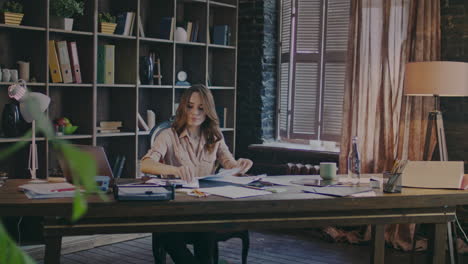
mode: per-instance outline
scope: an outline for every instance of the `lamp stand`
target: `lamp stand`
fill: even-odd
[[[440,98],[437,94],[434,97],[435,110],[430,112],[429,115],[426,134],[423,157],[423,160],[428,160],[430,156],[430,143],[432,135],[433,126],[435,126],[437,135],[437,140],[440,158],[440,161],[448,161],[447,147],[442,114],[440,110]]]
[[[432,134],[433,126],[435,126],[437,135],[437,142],[439,151],[440,161],[448,161],[448,156],[446,140],[442,113],[440,110],[440,98],[438,95],[434,95],[434,101],[435,109],[429,113],[423,156],[423,160],[427,161],[430,157],[430,143]],[[450,263],[456,263],[455,257],[458,255],[456,241],[456,228],[453,221],[452,222],[447,223],[447,235],[449,251]]]
[[[35,120],[32,120],[32,141],[30,147],[29,160],[28,165],[29,163],[28,168],[30,172],[32,181],[30,182],[43,182],[45,181],[39,180],[37,180],[37,170],[38,166],[37,147],[36,143],[35,126]]]

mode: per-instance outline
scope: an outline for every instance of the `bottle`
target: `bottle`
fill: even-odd
[[[360,156],[358,148],[358,139],[355,135],[352,140],[352,144],[348,157],[348,162],[347,166],[348,172],[348,181],[353,184],[356,185],[359,183],[361,171],[360,168],[361,163]]]

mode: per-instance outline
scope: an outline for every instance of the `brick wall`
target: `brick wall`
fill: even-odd
[[[442,44],[442,60],[468,62],[468,1],[464,0],[441,0],[441,22]],[[466,137],[468,133],[468,97],[462,98],[441,98],[441,107],[443,112],[449,160],[465,160],[465,172],[468,172],[468,141]]]
[[[248,145],[255,143],[261,143],[265,140],[272,140],[274,136],[276,101],[276,44],[277,34],[276,30],[277,16],[277,0],[239,0],[238,62],[237,117],[237,137],[236,148],[237,156],[246,156]]]

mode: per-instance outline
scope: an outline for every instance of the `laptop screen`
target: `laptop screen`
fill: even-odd
[[[72,145],[80,150],[90,154],[96,161],[97,171],[97,175],[102,176],[106,176],[110,177],[111,183],[113,182],[113,174],[106,154],[103,147],[99,146],[81,145]],[[72,182],[73,176],[68,165],[68,162],[64,159],[63,155],[59,155],[58,161],[63,172],[64,176],[68,182]]]

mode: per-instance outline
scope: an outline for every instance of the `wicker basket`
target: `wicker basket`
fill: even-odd
[[[109,34],[113,34],[117,25],[118,24],[114,23],[101,22],[100,25],[100,32],[103,33]]]
[[[5,12],[3,13],[2,14],[3,21],[5,24],[16,25],[20,25],[23,17],[25,15],[22,13],[15,13],[9,12]]]

